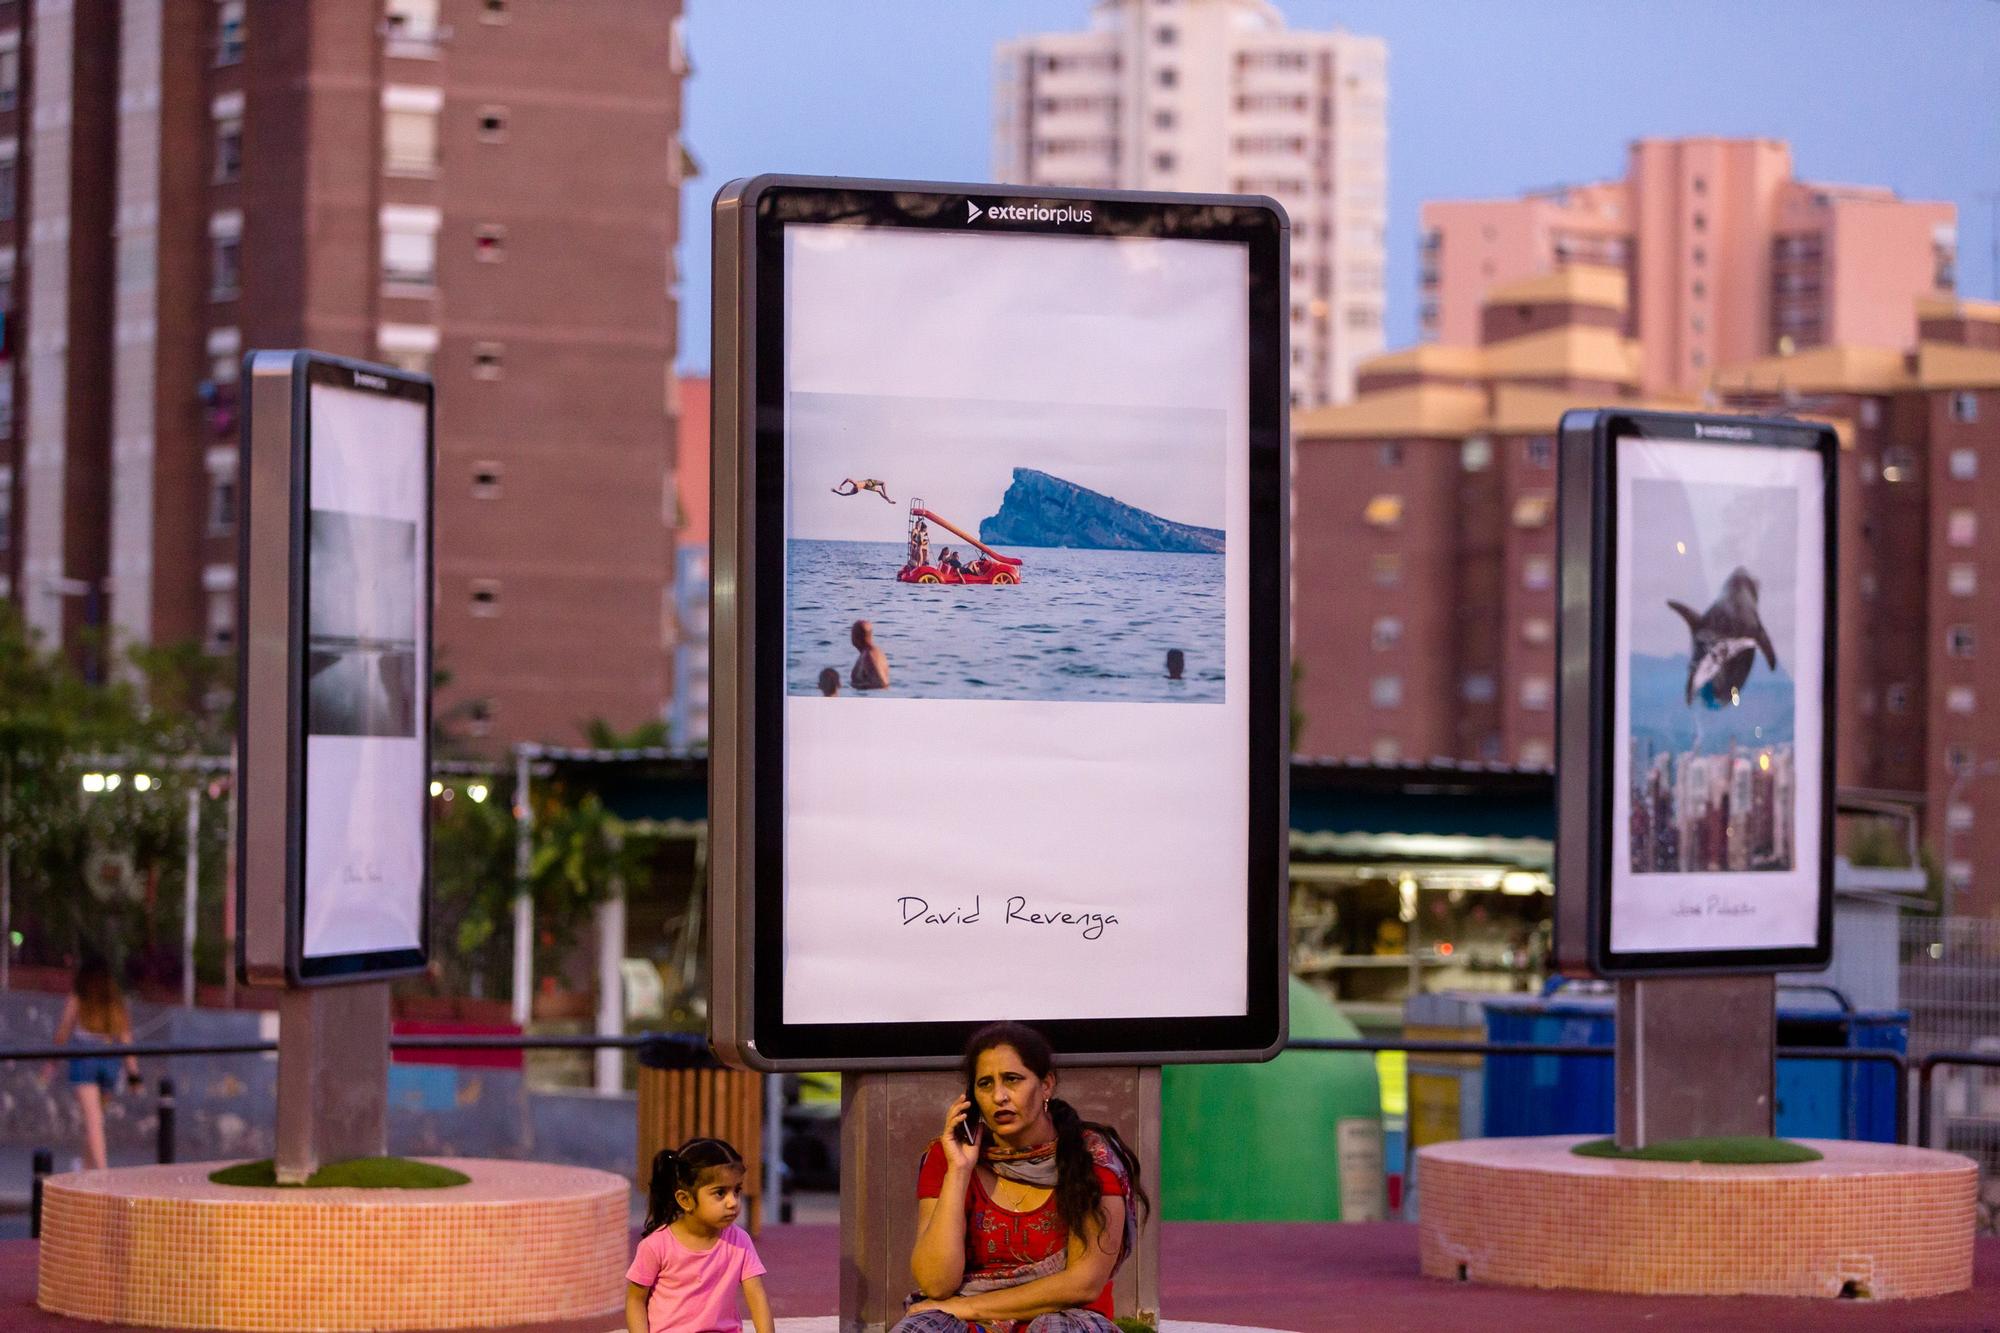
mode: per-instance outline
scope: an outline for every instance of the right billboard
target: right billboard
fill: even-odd
[[[1813,423],[1662,414],[1570,413],[1562,424],[1563,617],[1560,640],[1558,958],[1565,970],[1603,975],[1822,967],[1830,956],[1833,511],[1834,431]]]

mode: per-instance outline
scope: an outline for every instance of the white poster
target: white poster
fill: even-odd
[[[1813,451],[1629,438],[1618,442],[1615,659],[1610,944],[1615,952],[1809,948],[1818,941],[1824,696],[1825,499],[1821,457]]]
[[[787,1024],[1240,1015],[1246,1011],[1248,777],[1248,248],[1237,243],[795,225],[785,233],[787,498],[784,1005]]]
[[[317,384],[310,387],[311,453],[308,534],[306,713],[306,836],[303,953],[307,958],[416,949],[422,946],[424,743],[428,665],[424,637],[428,438],[425,406],[418,401]]]

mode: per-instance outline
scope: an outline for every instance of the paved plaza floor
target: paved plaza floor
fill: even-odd
[[[1162,1233],[1162,1302],[1170,1333],[1193,1333],[1215,1324],[1302,1333],[1352,1329],[1467,1330],[1551,1329],[1776,1330],[1955,1330],[2000,1330],[2000,1238],[1977,1241],[1974,1289],[1954,1296],[1915,1302],[1845,1302],[1771,1298],[1652,1298],[1502,1289],[1435,1281],[1418,1275],[1416,1226],[1409,1224],[1268,1224],[1168,1223]],[[832,1333],[837,1299],[838,1230],[831,1224],[768,1226],[757,1242],[771,1273],[767,1280],[782,1333]],[[0,1240],[0,1328],[13,1333],[81,1333],[113,1327],[47,1315],[34,1306],[36,1242]],[[509,1331],[513,1333],[612,1333],[618,1322],[600,1317]]]

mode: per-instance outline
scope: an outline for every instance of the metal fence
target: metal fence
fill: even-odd
[[[1899,983],[1902,1005],[1910,1011],[1909,1056],[1914,1068],[1935,1067],[1923,1087],[1912,1141],[1972,1156],[1981,1167],[1980,1204],[1986,1231],[1992,1231],[2000,1214],[2000,920],[1959,917],[1906,917],[1901,924]],[[1978,1064],[1938,1058],[1953,1051],[1982,1059]]]

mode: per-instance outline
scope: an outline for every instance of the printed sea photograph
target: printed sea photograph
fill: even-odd
[[[1628,514],[1631,527],[1630,652],[1626,666],[1629,709],[1631,870],[1636,874],[1790,870],[1795,863],[1798,781],[1795,749],[1798,531],[1797,494],[1789,488],[1634,478]]]
[[[1222,412],[797,393],[788,404],[787,691],[798,696],[1221,704],[1225,697],[1225,421]]]

